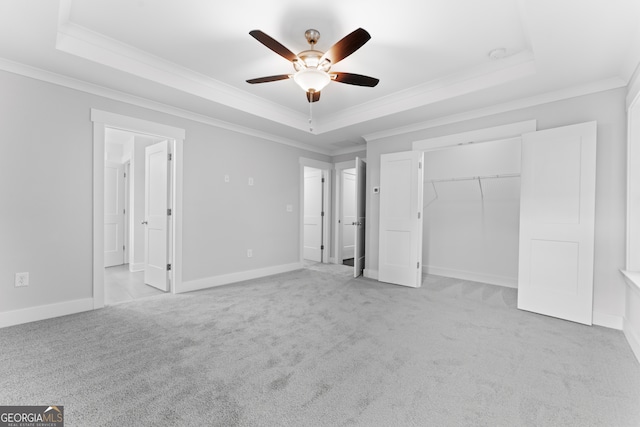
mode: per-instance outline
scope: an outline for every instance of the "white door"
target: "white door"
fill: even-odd
[[[107,267],[124,264],[124,204],[125,200],[124,183],[124,165],[107,161],[104,170],[104,265]]]
[[[594,233],[596,153],[596,122],[590,122],[571,126],[524,134],[522,149],[520,235],[518,292],[518,308],[589,325],[592,324]]]
[[[322,171],[319,169],[304,167],[304,236],[303,240],[304,244],[303,253],[304,259],[313,261],[322,262],[322,248],[323,244],[322,240],[323,232],[323,192]]]
[[[355,233],[355,245],[354,268],[354,277],[362,276],[365,265],[365,241],[366,197],[366,164],[363,159],[356,157],[356,207]]]
[[[169,291],[168,268],[168,232],[169,218],[168,214],[169,200],[169,164],[168,160],[169,150],[169,141],[163,141],[145,148],[145,222],[145,268],[144,273],[145,283],[165,291]]]
[[[348,169],[343,171],[343,188],[342,207],[343,211],[342,222],[342,240],[343,244],[342,251],[342,261],[346,259],[353,259],[355,256],[355,224],[357,219],[356,212],[356,182],[355,169]]]
[[[385,282],[414,287],[421,287],[422,277],[422,242],[423,152],[415,152],[411,151],[381,155],[380,186],[380,220],[379,243],[379,263],[378,280]]]

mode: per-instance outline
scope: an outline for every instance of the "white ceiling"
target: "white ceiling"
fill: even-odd
[[[364,142],[400,129],[418,129],[452,116],[460,117],[470,110],[493,108],[498,104],[512,105],[521,99],[568,96],[627,85],[640,60],[640,1],[634,0],[397,0],[383,3],[360,0],[325,0],[321,2],[239,0],[226,2],[193,0],[1,0],[0,5],[0,69],[22,73],[214,123],[292,145],[303,144],[330,155],[361,149]],[[291,64],[252,38],[248,31],[262,30],[296,53],[308,48],[303,32],[313,27],[322,33],[317,49],[323,51],[360,26],[372,35],[370,42],[331,69],[380,78],[380,84],[374,88],[359,87],[333,82],[323,90],[321,100],[310,107],[302,90],[291,80],[254,85],[246,84],[245,79],[293,72]],[[508,56],[497,61],[487,55],[495,48],[505,48]],[[310,132],[309,116],[314,117]]]

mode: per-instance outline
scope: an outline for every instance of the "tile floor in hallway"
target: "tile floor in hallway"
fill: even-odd
[[[105,305],[111,305],[147,297],[164,294],[164,292],[144,283],[144,271],[134,272],[130,272],[128,263],[117,266],[109,267],[105,268],[104,283],[105,301]]]

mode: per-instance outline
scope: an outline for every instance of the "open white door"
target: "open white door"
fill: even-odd
[[[524,134],[522,146],[521,195],[519,268],[518,289],[518,308],[524,310],[591,325],[592,321],[596,155],[596,121],[565,127]]]
[[[366,208],[366,164],[363,159],[356,157],[356,172],[355,176],[356,184],[355,186],[356,190],[356,221],[354,222],[355,230],[355,244],[354,267],[354,277],[358,277],[363,274],[365,263],[365,230]]]
[[[169,291],[168,268],[168,236],[169,214],[168,210],[169,202],[169,145],[168,141],[163,141],[145,148],[145,222],[145,268],[144,273],[145,283],[164,291]]]
[[[303,244],[304,242],[303,255],[304,259],[313,261],[322,262],[323,248],[323,183],[322,170],[308,167],[304,167],[304,231]]]
[[[124,193],[124,165],[112,162],[106,160],[104,170],[104,266],[107,267],[124,264],[124,204],[125,200]]]
[[[422,242],[423,152],[412,151],[381,155],[380,186],[380,219],[379,242],[379,263],[378,280],[385,282],[413,287],[420,287],[422,280]]]
[[[355,168],[351,169],[342,170],[342,202],[340,205],[342,209],[342,222],[340,225],[342,228],[342,249],[340,262],[355,258],[355,225],[357,221],[356,204],[356,196],[357,198]]]

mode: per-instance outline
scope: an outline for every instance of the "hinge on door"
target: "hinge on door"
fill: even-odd
[[[325,177],[321,178],[321,183],[325,183],[325,178],[323,178]]]
[[[127,176],[126,172],[124,172],[124,178],[128,177]]]
[[[126,249],[124,245],[123,246],[123,251],[127,250]]]
[[[167,271],[171,271],[172,270],[172,266],[171,264],[167,264]]]
[[[324,245],[321,245],[321,248],[319,249],[324,250],[325,249]]]
[[[123,215],[127,214],[126,213],[126,209],[123,209]]]
[[[419,270],[420,266],[420,262],[417,262],[417,267]]]
[[[419,162],[419,169],[423,168],[422,167],[422,162]]]
[[[326,212],[321,212],[321,217],[324,217],[325,213]]]
[[[419,211],[418,213],[418,219],[422,218],[421,217],[421,213]]]
[[[168,160],[171,161],[172,159],[172,154],[170,153],[168,153]]]
[[[172,215],[172,211],[169,207],[169,209],[167,209],[167,215],[170,216]]]

